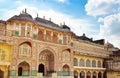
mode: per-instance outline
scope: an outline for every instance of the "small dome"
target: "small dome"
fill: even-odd
[[[62,28],[65,29],[71,30],[70,29],[67,25],[66,25],[62,25]]]
[[[33,20],[33,19],[31,15],[27,13],[26,8],[25,11],[21,11],[23,12],[19,14],[21,15],[15,15],[9,19],[7,20],[9,21],[14,19],[17,20],[15,19],[20,20],[31,20],[29,21]]]
[[[110,48],[114,47],[113,44],[112,44],[108,42],[105,44],[105,46]]]
[[[18,16],[21,18],[32,19],[33,19],[31,15],[27,13],[22,13]]]

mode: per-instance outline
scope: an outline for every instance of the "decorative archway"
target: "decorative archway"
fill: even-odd
[[[63,67],[63,76],[69,76],[70,72],[69,73],[70,69],[69,67],[66,63]]]
[[[4,78],[4,73],[1,69],[0,72],[0,78]]]
[[[43,73],[43,77],[45,72],[45,70],[44,72],[45,68],[43,64],[39,64],[38,71],[38,73]]]
[[[21,62],[18,66],[18,76],[29,76],[30,68],[29,64],[26,62],[25,61]]]
[[[43,75],[45,75],[45,76],[54,72],[54,55],[50,50],[46,49],[42,51],[39,55],[39,61],[40,63],[44,63],[44,70]]]
[[[91,78],[91,73],[88,71],[86,74],[86,78]]]
[[[81,71],[80,74],[80,78],[85,78],[85,72]]]
[[[97,73],[95,72],[93,72],[93,78],[96,78],[97,77]]]

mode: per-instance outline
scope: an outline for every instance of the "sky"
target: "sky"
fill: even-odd
[[[19,15],[25,8],[27,9],[27,13],[31,14],[33,18],[37,17],[37,15],[42,18],[45,16],[45,19],[49,20],[51,17],[51,20],[55,23],[60,25],[62,22],[62,25],[65,21],[65,24],[71,28],[71,32],[72,30],[76,35],[81,36],[84,32],[89,38],[93,38],[94,40],[101,39],[105,39],[105,41],[111,43],[116,47],[120,48],[120,0],[0,0],[0,19],[3,20],[7,21],[9,18],[15,15]]]

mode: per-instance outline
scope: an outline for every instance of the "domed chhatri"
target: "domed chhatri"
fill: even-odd
[[[21,12],[23,13],[20,13],[19,17],[22,18],[33,19],[31,15],[27,13],[27,9],[24,9],[26,10]]]
[[[33,19],[31,15],[27,13],[27,9],[24,10],[26,11],[21,11],[23,12],[19,14],[21,15],[15,15],[6,21],[15,20],[29,20],[33,21]]]
[[[69,28],[65,23],[64,21],[64,24],[62,26],[63,29],[67,29],[70,30],[70,26]]]

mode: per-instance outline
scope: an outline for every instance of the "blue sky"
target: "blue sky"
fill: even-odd
[[[0,19],[5,20],[6,20],[13,16],[14,15],[18,15],[26,8],[27,8],[27,12],[33,16],[34,19],[37,15],[37,12],[40,18],[41,16],[41,19],[44,15],[45,17],[48,21],[50,17],[51,18],[53,22],[57,23],[58,24],[65,22],[71,29],[72,31],[78,35],[82,35],[84,32],[89,38],[93,37],[94,40],[103,38],[107,41],[113,44],[117,47],[120,47],[120,30],[119,32],[120,26],[120,0],[0,0]]]

